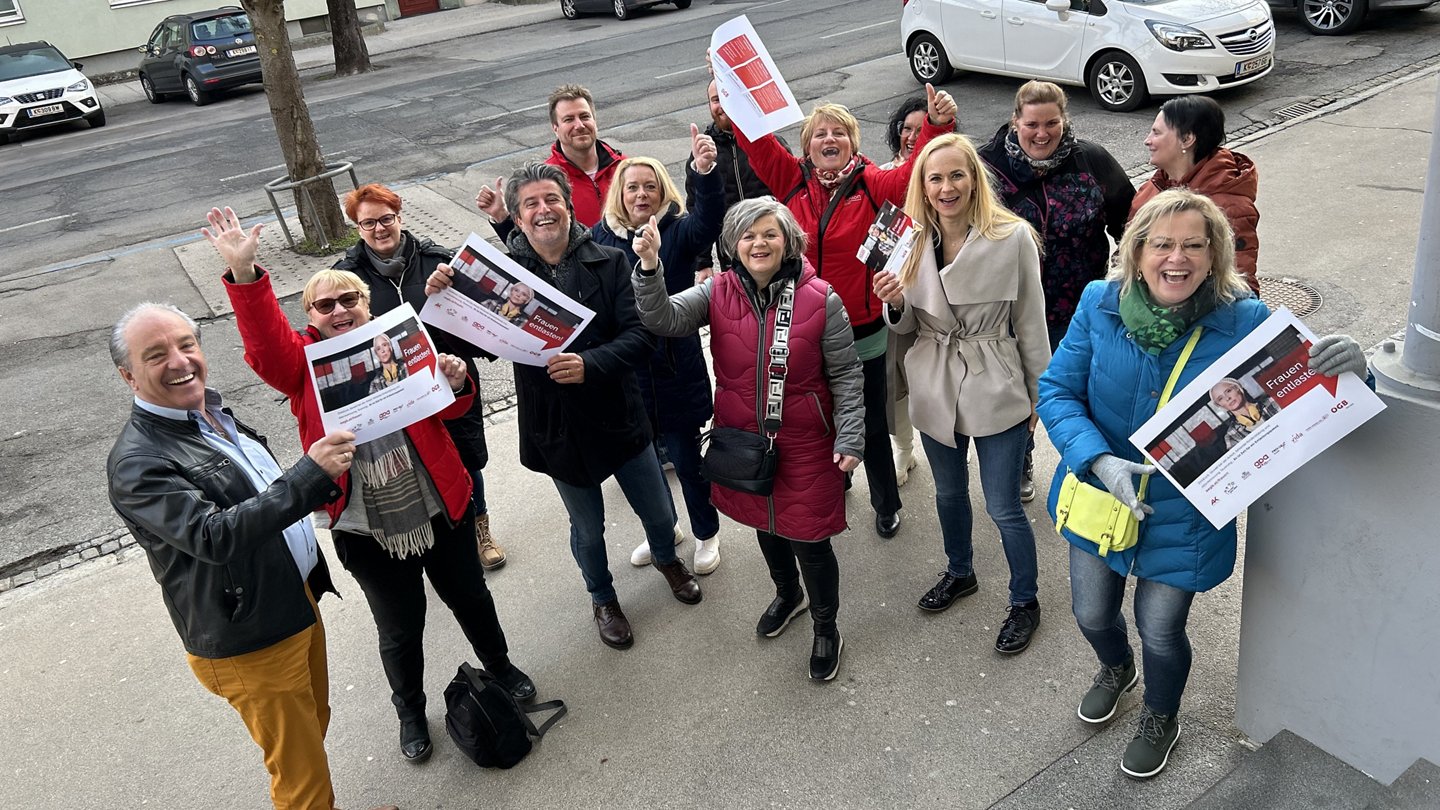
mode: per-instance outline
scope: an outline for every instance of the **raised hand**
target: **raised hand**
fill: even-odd
[[[930,123],[937,126],[947,126],[953,124],[958,110],[957,104],[949,93],[943,90],[936,90],[932,84],[926,83],[927,113]]]
[[[336,480],[349,469],[353,461],[355,449],[355,434],[349,431],[342,430],[329,433],[312,444],[306,454],[333,480]]]
[[[506,209],[503,196],[498,190],[504,187],[504,178],[498,176],[495,181],[495,188],[483,184],[477,195],[475,201],[478,208],[494,222],[505,220],[509,215]]]
[[[442,263],[437,265],[436,270],[426,279],[425,292],[427,298],[453,286],[454,271],[448,264]]]
[[[201,233],[213,246],[232,272],[236,283],[249,283],[255,281],[259,274],[255,270],[255,260],[258,248],[258,237],[263,224],[257,223],[247,232],[241,225],[238,217],[228,205],[222,212],[220,208],[212,208],[206,218],[210,227],[202,227]]]
[[[692,123],[690,127],[692,144],[691,151],[696,171],[701,174],[706,174],[714,167],[717,157],[717,148],[713,138],[706,134],[702,133],[696,124]]]
[[[632,249],[640,259],[640,265],[642,270],[649,272],[656,270],[659,264],[659,254],[661,239],[656,218],[652,215],[649,222],[636,231],[632,244]]]

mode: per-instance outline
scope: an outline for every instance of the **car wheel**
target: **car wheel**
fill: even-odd
[[[681,10],[688,9],[692,4],[692,0],[674,0],[674,5],[677,9]]]
[[[1119,112],[1133,111],[1142,105],[1148,97],[1148,92],[1143,74],[1134,60],[1123,52],[1113,51],[1101,56],[1090,70],[1089,87],[1092,95],[1104,109]]]
[[[99,128],[106,125],[106,115],[103,108],[92,115],[85,118],[91,128]]]
[[[212,94],[200,88],[198,84],[191,75],[184,75],[184,84],[187,94],[195,106],[204,106],[208,104],[212,101]]]
[[[920,83],[942,83],[948,81],[954,72],[942,45],[934,36],[928,33],[920,33],[912,39],[908,48],[908,61],[913,74]]]
[[[1303,26],[1314,35],[1342,35],[1352,33],[1362,24],[1367,12],[1367,0],[1301,0],[1300,9],[1300,16]]]
[[[630,16],[630,12],[626,4],[626,0],[613,0],[613,10],[617,19],[622,20],[627,20]]]
[[[153,104],[158,104],[163,103],[166,99],[166,95],[155,90],[151,81],[147,75],[142,73],[139,77],[141,87],[148,101]]]
[[[568,19],[575,19],[579,16],[575,0],[561,0],[560,6],[563,16]]]

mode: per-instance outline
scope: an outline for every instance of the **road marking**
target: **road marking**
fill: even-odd
[[[23,224],[0,228],[0,233],[3,233],[50,222],[71,218],[75,216],[74,214],[67,214],[39,220]]]
[[[777,0],[773,2],[751,7],[746,10],[751,11],[780,5],[791,1],[789,0]]]
[[[701,65],[669,73],[654,77],[656,79],[662,79],[696,71],[709,67],[709,65]]]
[[[549,102],[526,107],[510,111],[503,112],[469,121],[463,122],[459,126],[468,126],[493,120],[510,115],[547,107]]]
[[[873,28],[892,24],[897,22],[898,18],[895,20],[890,20],[840,32],[820,37],[819,40],[824,40],[842,36],[866,30]]]
[[[226,182],[248,176],[268,172],[272,172],[278,169],[284,169],[288,166],[283,163],[278,165],[231,176],[220,178],[218,182]]]

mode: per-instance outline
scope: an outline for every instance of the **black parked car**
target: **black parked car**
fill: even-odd
[[[677,9],[688,9],[692,4],[692,0],[561,0],[562,14],[569,19],[573,19],[585,12],[607,12],[622,20],[629,19],[633,10],[663,4],[673,4]]]
[[[138,49],[143,55],[139,68],[139,81],[150,103],[160,103],[172,94],[185,93],[196,106],[208,105],[218,91],[262,81],[262,77],[255,39],[248,16],[240,7],[231,7],[171,16],[157,26],[146,45]]]

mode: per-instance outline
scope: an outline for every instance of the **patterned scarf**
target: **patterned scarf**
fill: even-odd
[[[1076,138],[1068,126],[1063,132],[1059,145],[1049,158],[1035,159],[1026,154],[1018,141],[1018,133],[1012,128],[1006,136],[1004,143],[1007,155],[1013,165],[1028,167],[1037,178],[1045,175],[1063,163],[1075,148]]]
[[[591,234],[589,230],[575,221],[572,214],[568,245],[559,263],[555,265],[551,265],[538,255],[522,231],[517,226],[506,242],[513,259],[529,259],[549,274],[551,283],[568,294],[576,292],[569,285],[570,279],[579,266],[578,260],[574,259],[574,253],[585,243],[591,241]]]
[[[856,153],[844,167],[837,171],[823,170],[817,167],[807,158],[806,163],[810,166],[813,175],[827,191],[833,192],[857,167],[862,159]]]
[[[428,512],[421,489],[424,485],[415,466],[415,452],[403,430],[357,445],[352,472],[359,473],[362,484],[362,497],[370,533],[393,558],[402,559],[413,554],[420,554],[433,547],[435,541]]]
[[[1123,322],[1141,348],[1149,354],[1159,356],[1163,350],[1186,333],[1194,323],[1214,309],[1216,302],[1213,284],[1208,277],[1191,297],[1175,307],[1166,307],[1154,303],[1143,280],[1137,278],[1120,298],[1120,315]]]

